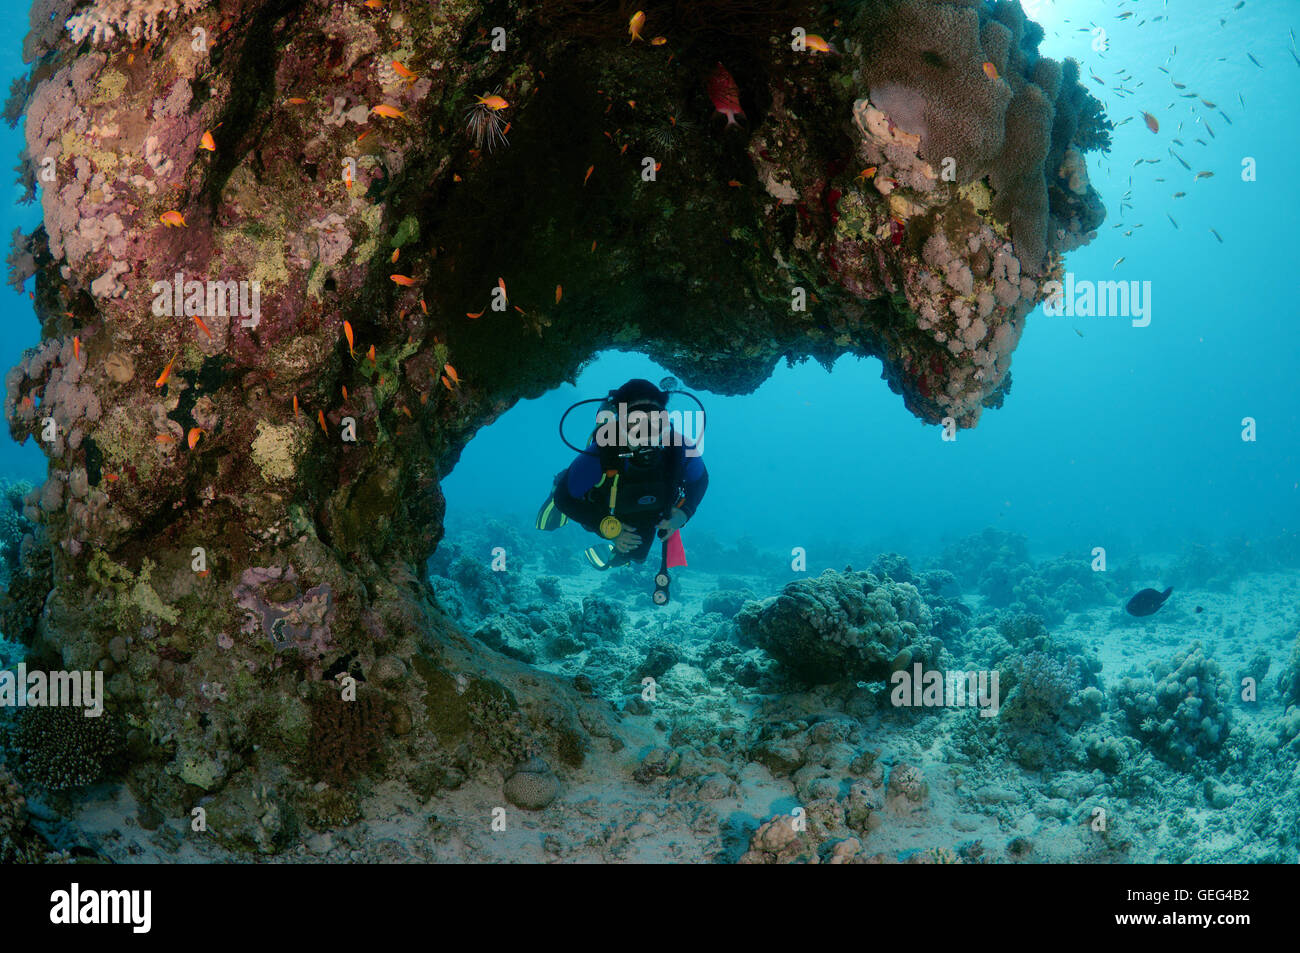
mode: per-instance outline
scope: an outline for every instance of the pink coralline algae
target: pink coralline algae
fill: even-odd
[[[293,566],[282,567],[252,567],[244,570],[234,592],[236,602],[247,613],[242,630],[245,635],[254,636],[259,634],[268,639],[277,653],[295,649],[307,660],[318,660],[334,648],[330,628],[335,613],[332,589],[324,582],[303,591]]]

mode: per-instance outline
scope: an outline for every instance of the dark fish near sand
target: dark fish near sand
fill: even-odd
[[[1149,588],[1142,590],[1132,597],[1126,605],[1125,609],[1131,615],[1139,617],[1150,616],[1160,609],[1173,591],[1172,586],[1162,592]]]

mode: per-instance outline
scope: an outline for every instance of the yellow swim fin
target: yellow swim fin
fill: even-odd
[[[538,512],[535,522],[536,529],[547,531],[552,531],[559,528],[568,522],[568,517],[555,506],[553,494],[550,494]]]

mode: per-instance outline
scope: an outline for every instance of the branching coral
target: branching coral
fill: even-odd
[[[1170,664],[1152,664],[1153,677],[1126,677],[1113,689],[1114,704],[1125,716],[1130,734],[1146,743],[1154,753],[1174,766],[1186,769],[1194,766],[1198,759],[1214,759],[1220,754],[1232,729],[1229,685],[1218,664],[1207,656],[1198,641],[1188,651],[1177,654]]]
[[[89,36],[94,43],[108,43],[120,32],[131,40],[154,39],[162,23],[205,6],[205,0],[95,0],[88,7],[68,18],[66,27],[75,43]]]
[[[26,800],[18,783],[4,766],[0,764],[0,862],[13,862],[12,847],[26,823]]]
[[[23,779],[51,790],[63,790],[95,783],[111,771],[123,749],[121,735],[115,718],[107,712],[97,717],[86,717],[82,709],[66,707],[22,708],[10,744]]]

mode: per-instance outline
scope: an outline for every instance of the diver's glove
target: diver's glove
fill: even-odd
[[[688,520],[687,514],[677,507],[673,507],[669,519],[661,520],[657,525],[657,534],[660,539],[666,538],[684,526]]]

